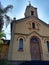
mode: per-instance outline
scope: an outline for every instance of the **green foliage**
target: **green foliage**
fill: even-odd
[[[3,40],[2,39],[3,36],[5,36],[5,34],[3,32],[0,32],[0,53],[2,53],[2,50],[5,50],[3,49]],[[1,65],[7,65],[7,60],[6,59],[0,60],[0,63]],[[1,58],[0,58],[1,59]]]
[[[6,37],[4,33],[2,32],[0,32],[0,40],[2,37]]]
[[[0,38],[3,37],[3,33],[1,31],[0,34]]]
[[[7,61],[8,60],[5,59],[1,60],[1,65],[7,65]]]

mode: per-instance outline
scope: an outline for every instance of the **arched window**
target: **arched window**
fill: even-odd
[[[47,45],[48,51],[49,53],[49,41],[47,41]]]
[[[35,12],[31,11],[31,15],[34,15],[34,13]]]
[[[24,39],[20,38],[19,43],[19,50],[23,50],[23,40]]]
[[[35,23],[32,23],[32,28],[35,28]]]
[[[33,37],[30,42],[33,43],[31,42],[38,43],[39,42],[38,39],[37,39]]]

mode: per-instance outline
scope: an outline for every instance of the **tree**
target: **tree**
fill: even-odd
[[[1,3],[0,1],[0,30],[1,32],[4,24],[4,18],[6,20],[5,25],[6,23],[6,27],[10,22],[10,18],[7,14],[9,10],[13,8],[13,6],[11,5],[6,6],[8,7],[3,8],[2,4]]]
[[[0,59],[1,63],[0,64],[3,65],[4,62],[5,65],[5,59],[3,62],[2,58],[2,51],[4,50],[3,47],[3,42],[2,37],[4,37],[6,35],[2,32],[0,32]]]
[[[4,32],[0,32],[0,39],[2,39],[2,37],[6,37],[6,36]]]

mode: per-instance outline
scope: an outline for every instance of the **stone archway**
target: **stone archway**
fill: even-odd
[[[32,37],[31,37],[30,41],[30,45],[31,57],[32,60],[41,60],[41,56],[40,47],[40,39],[38,37],[34,36]]]

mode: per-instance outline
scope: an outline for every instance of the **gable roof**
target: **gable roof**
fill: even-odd
[[[15,23],[24,22],[27,20],[31,20],[30,19],[34,18],[43,24],[49,27],[49,25],[40,19],[34,16],[30,16],[28,17],[27,17],[20,19],[14,21]]]

